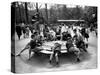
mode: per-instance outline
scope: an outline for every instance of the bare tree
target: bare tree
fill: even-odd
[[[28,13],[27,2],[25,2],[25,8],[26,20],[27,25],[29,23],[28,19],[29,21],[28,17]]]
[[[47,4],[45,4],[45,7],[46,17],[48,23],[48,15]]]

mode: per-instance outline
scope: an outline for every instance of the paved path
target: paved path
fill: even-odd
[[[97,67],[97,37],[96,39],[95,34],[91,33],[90,35],[89,42],[88,53],[85,53],[81,54],[80,59],[81,57],[81,61],[80,63],[76,63],[75,58],[76,58],[75,55],[67,54],[66,56],[65,54],[60,56],[60,67],[55,67],[48,64],[48,62],[49,56],[47,55],[42,55],[42,54],[39,56],[32,56],[31,60],[28,60],[28,50],[25,51],[25,53],[24,51],[20,57],[16,57],[15,59],[16,65],[15,63],[16,68],[16,72],[19,73],[26,73],[37,72],[41,72],[54,71],[69,70],[77,70],[84,69],[88,69],[92,68],[93,69]],[[25,45],[29,42],[30,38],[23,39],[22,36],[20,41],[16,39],[15,49],[16,49],[15,51],[17,55],[21,50],[22,49],[23,49]]]

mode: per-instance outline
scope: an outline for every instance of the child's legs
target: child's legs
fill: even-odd
[[[17,55],[19,55],[27,49],[29,49],[29,47],[27,46]]]
[[[18,34],[18,37],[20,41],[20,36],[22,35]]]
[[[88,37],[87,40],[88,42]]]
[[[19,54],[20,54],[26,50],[27,49],[23,49]]]
[[[77,62],[81,61],[80,60],[80,51],[79,51],[75,52],[75,53],[77,57]]]
[[[25,33],[23,33],[23,37],[25,38]]]
[[[49,58],[50,62],[53,58],[53,54],[54,56],[53,52],[50,56],[50,60]]]
[[[58,55],[58,53],[55,54],[56,62],[59,62]]]
[[[96,38],[97,36],[97,32],[95,30]]]
[[[31,49],[29,49],[29,60],[31,56]]]

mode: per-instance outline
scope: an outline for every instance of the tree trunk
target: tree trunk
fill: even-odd
[[[45,7],[46,17],[48,23],[48,13],[47,8],[47,4],[45,4]]]
[[[19,10],[19,13],[20,21],[22,24],[22,19],[21,10],[18,2],[17,2]]]
[[[26,20],[26,24],[28,24],[29,23],[28,18],[28,11],[27,6],[27,2],[25,2],[25,8]]]
[[[36,4],[36,9],[37,13],[39,13],[38,4],[37,2]]]

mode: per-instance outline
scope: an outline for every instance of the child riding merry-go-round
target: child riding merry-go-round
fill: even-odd
[[[57,43],[56,42],[52,48],[51,47],[52,51],[52,54],[50,56],[49,63],[51,64],[53,58],[55,57],[56,63],[56,65],[59,65],[59,58],[58,57],[60,53],[61,55],[61,44]]]
[[[26,50],[27,49],[29,49],[29,60],[31,56],[31,52],[37,53],[42,50],[38,48],[36,48],[42,44],[40,42],[39,44],[37,37],[37,33],[31,35],[31,40],[30,41],[25,47],[17,56],[20,56],[22,52]]]

